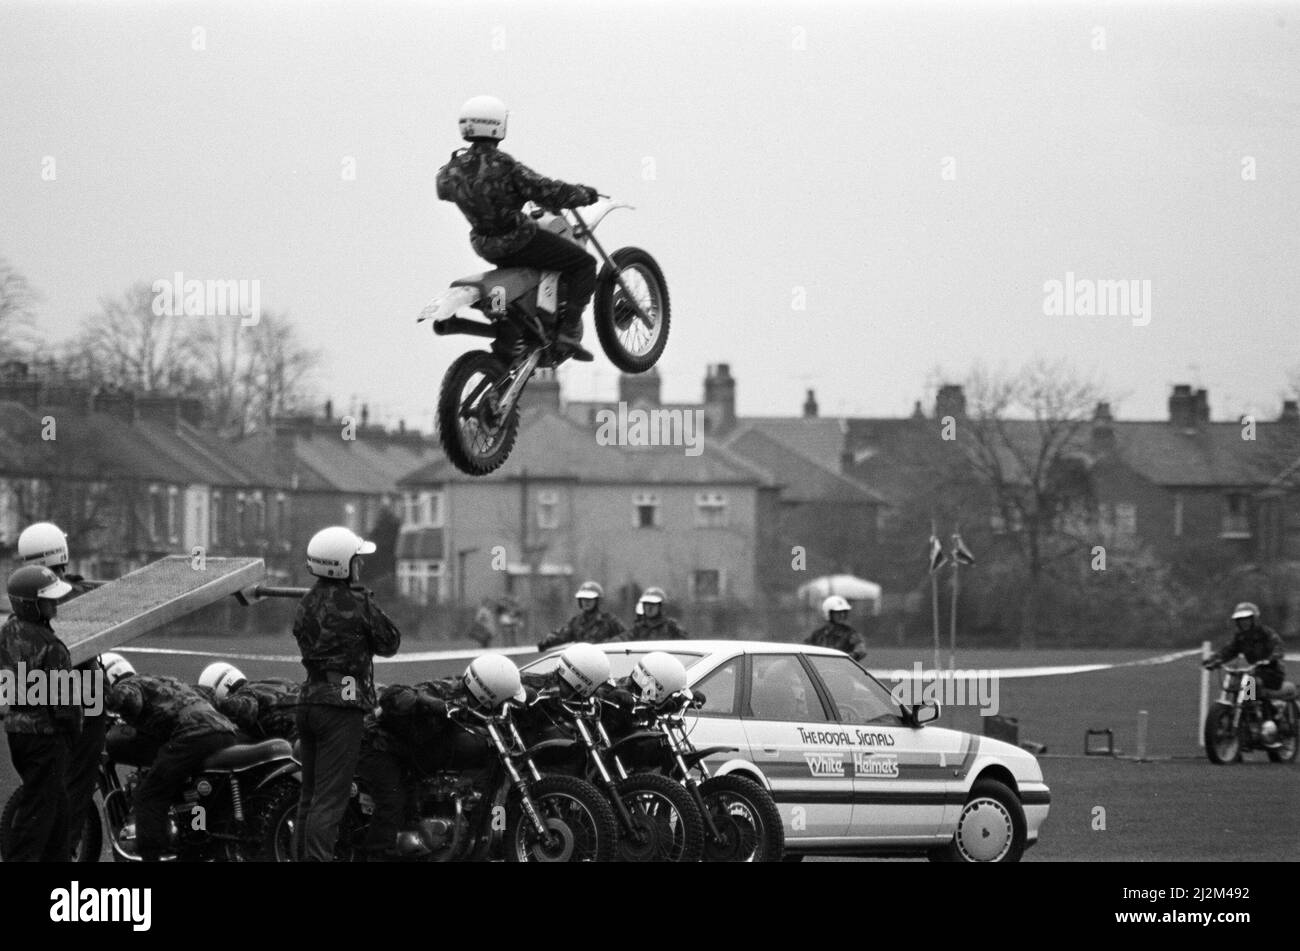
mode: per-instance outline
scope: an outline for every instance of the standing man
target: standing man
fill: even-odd
[[[81,732],[72,743],[67,774],[69,856],[74,855],[85,827],[88,815],[93,806],[97,772],[104,751],[108,720],[102,710],[87,705],[83,711]],[[25,565],[45,566],[72,588],[64,601],[70,601],[99,585],[87,582],[82,576],[67,573],[70,557],[66,535],[54,523],[40,522],[27,527],[19,536],[17,546],[19,559]],[[95,671],[101,669],[101,660],[97,655],[76,666],[76,671]]]
[[[300,692],[297,723],[301,743],[302,781],[295,848],[299,861],[331,861],[360,753],[365,714],[377,705],[373,677],[373,656],[392,657],[400,646],[400,631],[373,601],[370,591],[352,585],[360,580],[360,556],[375,552],[375,543],[364,540],[345,527],[335,526],[318,531],[307,544],[308,570],[318,579],[299,604],[293,629],[308,677]]]
[[[649,587],[641,596],[638,602],[639,615],[635,621],[631,630],[624,639],[632,641],[675,639],[687,639],[689,635],[676,620],[665,616],[662,610],[667,597],[661,587]]]
[[[22,797],[14,817],[12,838],[6,862],[63,862],[69,860],[67,775],[72,745],[79,731],[82,711],[78,705],[58,705],[48,702],[11,706],[4,722],[13,767],[22,779]],[[57,602],[72,590],[47,567],[33,565],[19,568],[8,579],[7,592],[14,612],[0,629],[0,668],[25,681],[36,671],[46,679],[47,689],[53,686],[52,672],[72,670],[68,648],[55,636],[50,622],[57,614]]]
[[[822,613],[827,623],[816,629],[805,639],[804,643],[816,646],[829,647],[849,654],[854,660],[861,661],[866,657],[866,649],[863,639],[859,633],[846,622],[851,608],[849,604],[842,596],[832,595],[823,600]]]
[[[620,639],[626,631],[623,625],[614,615],[600,609],[600,602],[603,596],[603,589],[596,581],[585,581],[575,594],[580,611],[538,645],[539,650],[544,651],[566,643],[588,643],[592,644]]]

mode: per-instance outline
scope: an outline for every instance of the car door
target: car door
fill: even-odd
[[[697,749],[714,746],[731,747],[735,752],[716,753],[706,758],[705,763],[711,770],[725,762],[740,757],[749,759],[748,740],[738,715],[738,708],[745,667],[743,655],[736,655],[724,661],[692,683],[692,689],[704,695],[704,703],[689,715],[688,724],[692,745]]]
[[[889,691],[846,655],[804,655],[825,691],[841,728],[851,736],[847,759],[853,780],[853,807],[850,819],[852,837],[879,840],[926,838],[940,833],[950,784],[943,751],[926,736],[927,730],[907,725]]]
[[[806,838],[842,838],[848,832],[855,783],[846,765],[848,737],[842,734],[797,652],[785,653],[754,653],[747,655],[748,666],[741,703],[741,717],[749,743],[751,760],[763,770],[782,815],[788,842]]]

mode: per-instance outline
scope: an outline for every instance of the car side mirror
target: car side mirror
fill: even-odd
[[[930,722],[938,720],[941,715],[941,705],[936,701],[926,701],[920,704],[911,704],[912,718],[913,724],[918,727]]]

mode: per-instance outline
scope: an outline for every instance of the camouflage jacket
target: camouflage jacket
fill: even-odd
[[[1274,630],[1264,625],[1257,624],[1246,631],[1235,631],[1232,641],[1216,652],[1215,657],[1225,662],[1240,654],[1244,656],[1249,663],[1260,663],[1264,667],[1282,672],[1285,649],[1281,638]]]
[[[29,621],[12,614],[0,629],[0,669],[9,673],[6,694],[11,687],[17,693],[19,664],[23,664],[23,678],[29,678],[32,671],[68,671],[72,670],[68,647],[57,638],[48,622]],[[80,730],[82,713],[80,706],[73,704],[56,704],[50,701],[60,698],[48,694],[57,684],[47,680],[43,689],[47,692],[41,702],[20,705],[15,702],[8,709],[4,722],[6,733],[54,735],[62,733],[76,734]],[[32,684],[27,680],[27,689],[30,694]],[[4,698],[17,701],[17,696]]]
[[[624,625],[613,615],[604,611],[594,611],[589,614],[585,612],[580,612],[572,617],[561,627],[556,630],[538,646],[540,650],[547,650],[562,644],[583,642],[590,643],[619,640],[625,633]]]
[[[831,648],[845,652],[857,660],[863,660],[867,653],[862,636],[850,626],[833,622],[828,622],[814,631],[804,640],[806,644]]]
[[[439,746],[443,742],[448,722],[448,705],[463,705],[470,702],[458,676],[408,685],[393,685],[383,688],[379,695],[377,709],[367,714],[364,723],[365,744],[372,749],[394,753],[421,769],[421,764],[436,760]]]
[[[371,599],[369,593],[358,593],[342,580],[319,579],[299,603],[293,627],[308,677],[301,690],[299,703],[352,707],[369,711],[376,703],[373,676],[373,656],[389,657],[397,653],[401,637],[395,625]]]
[[[630,631],[619,640],[634,641],[678,639],[686,639],[690,636],[675,619],[661,615],[653,619],[648,619],[643,616],[637,617]]]
[[[472,226],[470,241],[475,252],[485,259],[492,260],[515,253],[530,241],[537,232],[537,222],[520,210],[527,200],[547,208],[582,206],[595,201],[587,186],[573,185],[541,176],[492,144],[475,143],[453,153],[449,161],[436,173],[437,198],[455,203]]]
[[[95,585],[87,584],[83,576],[72,574],[64,574],[61,579],[71,585],[73,590],[59,603],[66,603],[94,589]],[[75,668],[79,671],[93,671],[102,669],[101,661],[99,656],[94,656],[84,661]]]
[[[229,693],[215,705],[217,710],[233,722],[243,732],[256,741],[279,738],[291,741],[297,738],[296,717],[300,685],[280,678],[258,681],[248,681]]]
[[[120,681],[109,690],[105,705],[108,710],[116,713],[138,732],[160,743],[210,734],[237,733],[235,725],[212,706],[197,689],[175,678],[135,674]]]

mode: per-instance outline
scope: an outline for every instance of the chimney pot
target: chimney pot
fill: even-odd
[[[1288,399],[1283,401],[1280,421],[1287,422],[1300,422],[1300,403],[1295,399]]]
[[[819,408],[815,396],[815,391],[811,388],[807,390],[807,396],[803,408],[803,416],[806,418],[817,418]]]

